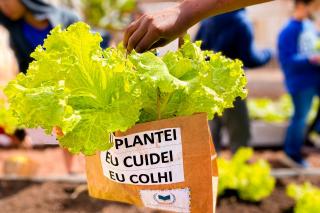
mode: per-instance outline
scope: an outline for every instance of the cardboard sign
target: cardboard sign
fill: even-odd
[[[100,154],[102,167],[104,175],[111,180],[120,183],[139,185],[148,185],[169,184],[183,182],[184,180],[183,161],[181,137],[181,133],[180,128],[171,128],[152,131],[141,132],[122,137],[111,137],[115,144],[113,148]]]
[[[207,118],[206,114],[199,114],[195,115],[151,122],[137,125],[124,133],[118,133],[111,138],[114,143],[113,149],[98,153],[94,156],[86,157],[88,185],[90,195],[97,198],[123,202],[133,204],[137,206],[153,208],[173,212],[190,212],[194,213],[203,212],[215,212],[218,179],[217,174],[216,154],[213,146],[208,128]]]

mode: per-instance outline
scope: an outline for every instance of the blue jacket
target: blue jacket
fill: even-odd
[[[271,58],[271,52],[267,50],[258,51],[254,44],[254,36],[251,22],[248,20],[245,9],[241,9],[236,11],[217,16],[204,20],[201,24],[200,29],[196,37],[196,40],[203,40],[202,49],[211,50],[218,52],[222,52],[226,56],[232,59],[238,59],[242,60],[246,68],[253,68],[261,66],[267,63]]]
[[[33,59],[29,56],[34,50],[34,46],[40,39],[35,39],[30,44],[30,40],[35,36],[29,33],[26,35],[24,31],[26,26],[23,20],[12,21],[0,12],[0,25],[2,25],[9,31],[10,37],[10,44],[16,56],[19,65],[20,71],[25,73],[27,71],[29,64]],[[57,8],[47,3],[43,0],[21,0],[21,2],[34,16],[40,20],[43,19],[48,19],[51,27],[54,27],[60,24],[64,28],[80,20],[76,14],[69,10],[61,7]],[[100,31],[103,38],[101,45],[104,49],[108,46],[110,39],[110,34],[105,31]]]
[[[313,51],[310,47],[308,51],[308,46],[312,46],[313,50],[315,47],[313,43],[314,37],[317,37],[317,33],[314,27],[310,21],[299,21],[291,19],[285,26],[280,33],[278,40],[278,48],[279,60],[285,76],[285,80],[287,88],[290,93],[294,93],[310,87],[320,87],[320,66],[315,65],[309,62],[309,58]]]
[[[16,56],[19,66],[21,72],[26,72],[28,68],[29,64],[33,59],[29,56],[34,50],[31,44],[29,44],[28,40],[24,34],[23,29],[23,20],[12,21],[0,12],[0,24],[4,26],[8,31],[10,35],[10,44]],[[35,16],[40,20],[43,19],[48,19],[52,28],[60,24],[64,27],[68,26],[75,22],[79,21],[79,19],[74,13],[62,8],[56,8],[42,0],[21,0],[21,3]]]

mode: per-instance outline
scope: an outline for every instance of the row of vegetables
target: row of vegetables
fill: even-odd
[[[220,197],[230,190],[236,191],[240,199],[251,202],[258,202],[270,196],[274,189],[276,182],[275,178],[271,174],[271,168],[268,162],[261,159],[250,164],[254,151],[250,148],[242,148],[230,159],[220,158],[218,159],[219,173],[219,188],[218,193]],[[296,201],[296,204],[294,210],[295,213],[313,213],[320,212],[320,189],[307,182],[302,185],[293,184],[289,184],[286,189],[286,192],[288,196]]]

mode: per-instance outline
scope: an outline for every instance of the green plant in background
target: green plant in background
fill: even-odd
[[[18,125],[18,121],[16,119],[11,113],[8,106],[5,102],[5,101],[0,99],[0,127],[2,127],[7,134],[13,134],[15,130]]]
[[[279,100],[275,101],[268,98],[262,98],[248,99],[248,106],[249,110],[250,118],[254,120],[262,120],[266,122],[277,123],[287,122],[290,118],[293,112],[293,106],[292,101],[289,95],[285,94],[286,95],[281,96]],[[319,106],[319,99],[315,98],[310,112],[308,118],[309,122],[312,121],[315,117],[317,113]]]
[[[313,186],[309,183],[305,183],[302,185],[291,184],[287,186],[287,195],[296,201],[296,204],[294,210],[295,213],[316,213],[320,212],[320,189],[314,186]]]
[[[131,20],[131,12],[135,10],[137,4],[137,0],[81,0],[84,14],[88,22],[93,26],[105,28],[113,30],[121,30],[125,28],[129,24]]]
[[[246,82],[241,61],[231,60],[210,51],[201,51],[199,42],[193,44],[187,37],[181,49],[175,52],[169,52],[162,57],[157,57],[151,52],[140,54],[133,52],[129,56],[123,47],[103,49],[99,46],[102,39],[100,35],[91,33],[88,26],[83,23],[78,23],[71,26],[66,30],[61,30],[58,26],[45,41],[43,46],[39,46],[31,56],[36,60],[31,63],[27,75],[19,74],[16,79],[10,82],[5,91],[10,103],[10,107],[21,124],[29,128],[43,127],[49,134],[56,125],[61,128],[64,135],[58,138],[61,145],[74,153],[81,152],[88,155],[93,154],[98,150],[107,150],[113,145],[109,140],[110,133],[117,131],[125,131],[137,123],[145,122],[203,112],[207,113],[210,119],[215,114],[222,114],[224,109],[232,107],[234,99],[239,96],[244,98],[247,93],[245,88]]]
[[[284,122],[288,120],[289,119],[293,112],[293,107],[290,96],[288,95],[283,95],[278,101],[274,101],[270,99],[266,98],[249,99],[248,102],[249,114],[252,119],[261,120],[268,122]]]
[[[244,200],[256,202],[261,200],[267,197],[272,193],[275,186],[275,179],[271,175],[271,169],[269,164],[264,160],[259,160],[254,163],[247,163],[252,158],[253,154],[253,150],[250,148],[241,148],[232,158],[231,160],[228,160],[221,158],[218,159],[219,174],[218,194],[223,195],[226,190],[236,190],[240,198]]]

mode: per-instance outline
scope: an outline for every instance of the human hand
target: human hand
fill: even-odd
[[[215,15],[234,10],[251,5],[266,2],[272,0],[248,0],[244,1],[234,0],[229,0],[225,1],[219,0],[183,0],[181,3],[174,7],[170,8],[154,13],[147,13],[131,24],[130,24],[125,33],[123,43],[129,52],[134,49],[138,52],[143,52],[150,49],[159,47],[169,43],[176,38],[184,34],[187,30],[187,29],[201,20],[210,16]]]
[[[139,19],[132,23],[127,29],[125,33],[124,40],[124,45],[128,51],[132,51],[134,49],[138,52],[142,52],[165,45],[172,41],[181,35],[183,35],[189,27],[188,20],[188,16],[184,15],[181,7],[177,6],[177,7],[170,8],[154,13],[146,14],[142,15]]]

